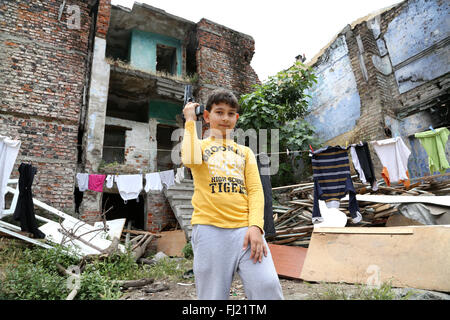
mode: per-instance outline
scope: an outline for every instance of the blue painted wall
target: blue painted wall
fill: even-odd
[[[384,37],[391,61],[394,67],[408,59],[422,52],[433,45],[449,37],[450,35],[450,21],[449,16],[450,2],[441,0],[410,0],[403,11],[390,22]],[[450,71],[450,57],[447,46],[438,50],[435,50],[395,71],[395,75],[399,88],[400,93],[403,93],[440,76]]]
[[[354,128],[360,116],[361,103],[355,78],[352,69],[344,36],[337,38],[322,56],[321,61],[313,68],[317,78],[317,82],[308,93],[312,97],[309,101],[309,111],[311,112],[305,119],[315,127],[318,138],[324,141],[329,140]]]
[[[131,33],[131,38],[129,52],[129,60],[131,65],[142,70],[152,71],[156,71],[156,66],[157,58],[156,54],[158,43],[176,48],[177,75],[182,75],[182,62],[181,41],[177,39],[172,38],[162,35],[133,29]]]

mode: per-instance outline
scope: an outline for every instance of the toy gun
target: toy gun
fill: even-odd
[[[185,85],[184,95],[184,99],[183,108],[190,102],[194,102],[194,100],[192,92],[192,86],[190,85]],[[195,113],[197,117],[201,115],[203,115],[203,113],[205,109],[203,105],[200,105],[195,108]],[[182,118],[184,122],[185,121],[184,114],[182,114]]]

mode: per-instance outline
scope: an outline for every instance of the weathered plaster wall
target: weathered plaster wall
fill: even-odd
[[[148,124],[144,123],[126,120],[110,117],[106,117],[105,125],[117,126],[127,128],[125,136],[125,148],[124,152],[125,156],[125,165],[135,167],[139,170],[142,170],[146,172],[150,161],[149,146],[150,133]]]
[[[102,160],[104,135],[109,82],[110,66],[105,60],[106,40],[99,37],[95,37],[90,89],[89,94],[89,101],[83,141],[83,160],[85,172],[96,174],[100,165]],[[87,190],[84,194],[83,200],[80,207],[81,217],[89,222],[94,222],[100,218],[99,214],[101,211],[101,193]]]
[[[318,83],[311,91],[310,114],[307,119],[316,127],[317,133],[324,143],[329,145],[351,143],[363,140],[369,141],[389,138],[384,129],[390,129],[393,136],[401,136],[412,152],[409,162],[410,177],[428,175],[428,157],[424,149],[414,137],[414,133],[426,131],[430,125],[435,125],[436,117],[424,110],[439,103],[438,98],[448,93],[450,61],[449,49],[450,21],[448,17],[449,2],[437,0],[407,0],[390,8],[344,28],[337,37],[314,61],[312,66],[318,76]],[[372,151],[376,171],[381,172],[381,163]]]
[[[129,53],[130,64],[136,68],[148,71],[156,71],[157,57],[157,45],[161,44],[176,48],[177,75],[182,75],[182,50],[181,41],[179,40],[162,35],[133,29],[131,33],[131,37]]]
[[[450,35],[450,21],[448,17],[450,6],[449,1],[435,0],[427,1],[416,0],[412,1],[408,1],[408,5],[388,24],[388,29],[384,35],[384,38],[391,62],[395,69],[395,75],[399,88],[400,94],[417,87],[450,71],[450,56],[448,53],[448,45],[443,42],[447,42]],[[434,46],[434,50],[428,50]]]
[[[354,75],[352,69],[344,36],[340,36],[336,40],[323,55],[320,62],[314,70],[317,77],[317,82],[308,93],[311,97],[309,108],[310,114],[306,119],[316,128],[316,132],[318,136],[322,141],[326,141],[353,129],[360,116],[360,112],[361,104]]]

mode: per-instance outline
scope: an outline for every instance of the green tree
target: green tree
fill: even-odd
[[[276,74],[263,83],[254,86],[254,91],[240,97],[241,112],[237,127],[244,130],[251,129],[268,129],[268,141],[270,141],[270,129],[279,129],[279,150],[308,150],[310,145],[316,148],[320,143],[314,136],[314,127],[304,120],[308,110],[308,101],[310,97],[306,92],[317,80],[311,68],[306,66],[300,62],[296,62],[293,66]],[[280,154],[280,164],[278,173],[272,177],[272,185],[283,185],[294,182],[292,162],[292,157],[285,154]],[[308,156],[306,152],[296,158]],[[270,152],[270,145],[267,150]]]

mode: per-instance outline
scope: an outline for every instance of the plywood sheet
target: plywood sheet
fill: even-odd
[[[163,251],[166,255],[170,256],[174,256],[183,257],[182,250],[187,243],[185,233],[183,230],[178,230],[174,231],[170,231],[158,233],[161,237],[157,239],[157,251]]]
[[[445,206],[450,207],[450,196],[412,196],[390,195],[365,195],[357,194],[355,198],[359,201],[364,201],[382,203],[425,203]],[[350,196],[346,195],[342,200],[348,200]]]
[[[290,278],[300,279],[301,272],[308,248],[282,245],[268,244],[272,257],[277,273],[280,276]]]
[[[450,239],[450,228],[446,226],[409,226],[407,227],[362,228],[341,228],[345,229],[368,229],[368,233],[328,232],[313,232],[301,275],[301,279],[308,281],[341,282],[367,284],[381,284],[389,281],[394,287],[409,287],[428,290],[450,292]],[[371,233],[371,229],[385,229],[383,233]],[[405,228],[406,232],[401,232],[401,228]]]

